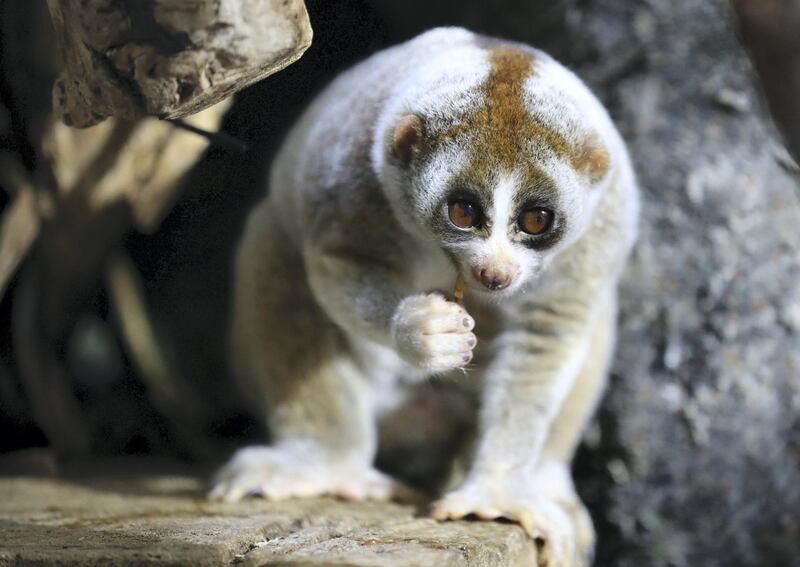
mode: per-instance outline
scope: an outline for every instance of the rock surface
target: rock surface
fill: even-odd
[[[600,413],[601,441],[581,456],[577,477],[600,527],[599,565],[631,566],[800,565],[800,196],[798,177],[780,164],[777,136],[760,106],[748,60],[738,44],[725,2],[701,0],[665,2],[595,1],[576,18],[573,33],[580,33],[586,52],[577,68],[608,103],[630,146],[644,193],[641,237],[621,292],[622,323],[612,385]],[[735,108],[719,103],[724,92],[732,92],[748,103]]]
[[[275,503],[253,500],[235,504],[211,503],[203,498],[203,485],[196,477],[176,475],[142,475],[62,481],[26,478],[0,479],[0,567],[37,564],[82,565],[217,565],[238,564],[253,567],[263,565],[301,566],[324,565],[387,567],[428,565],[440,567],[527,566],[535,563],[535,546],[517,526],[490,522],[460,522],[438,523],[418,514],[413,507],[390,504],[346,503],[325,499]]]

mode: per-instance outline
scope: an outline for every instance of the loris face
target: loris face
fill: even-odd
[[[610,176],[610,153],[597,133],[596,118],[583,101],[570,99],[569,81],[578,81],[553,60],[526,50],[502,47],[486,50],[487,70],[479,85],[457,92],[440,94],[446,103],[403,116],[395,125],[390,147],[399,171],[395,179],[407,213],[412,215],[415,225],[444,250],[471,289],[498,297],[519,290],[538,276],[554,256],[586,232]]]
[[[436,206],[427,220],[440,245],[448,254],[469,286],[479,292],[510,292],[522,286],[544,268],[550,253],[568,232],[570,214],[559,201],[557,192],[545,186],[540,179],[540,185],[529,186],[519,173],[498,171],[491,182],[485,185],[476,183],[461,176],[455,176],[447,189],[442,193]]]

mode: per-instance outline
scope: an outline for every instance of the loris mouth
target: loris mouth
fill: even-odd
[[[487,287],[480,282],[476,281],[469,276],[459,276],[465,281],[464,292],[464,296],[467,297],[471,295],[479,297],[482,299],[493,300],[501,300],[515,294],[517,287],[513,282],[511,284],[501,288],[491,289]]]

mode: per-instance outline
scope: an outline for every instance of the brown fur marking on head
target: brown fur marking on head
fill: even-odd
[[[580,147],[575,147],[564,136],[547,126],[529,112],[525,98],[525,81],[535,73],[536,62],[532,53],[514,47],[502,46],[489,49],[490,72],[481,89],[485,103],[464,121],[455,125],[436,137],[435,143],[443,142],[465,133],[472,133],[475,146],[469,176],[487,183],[498,168],[508,172],[522,167],[525,175],[538,179],[542,174],[524,156],[531,141],[541,142],[557,155],[569,161],[576,170],[586,173],[595,181],[602,177],[609,165],[608,153],[597,136],[592,136]]]
[[[489,53],[490,72],[482,88],[485,103],[473,119],[473,127],[481,133],[479,147],[475,154],[474,166],[484,179],[497,166],[509,172],[520,165],[519,156],[527,141],[533,139],[542,139],[559,154],[565,151],[566,143],[562,137],[533,119],[525,105],[524,87],[526,79],[535,72],[535,64],[532,55],[517,49],[505,47],[491,49]]]

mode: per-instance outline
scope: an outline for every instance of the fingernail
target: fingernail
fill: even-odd
[[[463,361],[465,362],[469,362],[471,359],[471,355],[469,354],[465,354],[463,357]]]
[[[473,347],[475,346],[476,342],[476,341],[474,338],[470,338],[468,341],[468,346]]]
[[[470,319],[465,317],[463,320],[463,326],[465,327],[469,327],[470,325]]]

